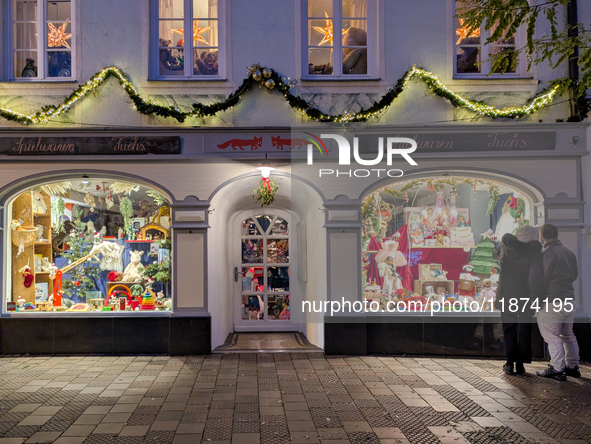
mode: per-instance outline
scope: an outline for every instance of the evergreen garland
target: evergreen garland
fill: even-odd
[[[134,214],[133,209],[133,205],[129,197],[125,196],[125,197],[121,198],[120,202],[119,207],[120,212],[124,218],[124,229],[127,235],[129,235],[131,230],[131,220]]]
[[[128,95],[137,111],[145,115],[155,115],[183,122],[188,118],[201,118],[215,115],[237,105],[242,97],[256,86],[279,91],[291,107],[305,114],[308,118],[320,122],[365,122],[370,118],[382,113],[394,102],[411,80],[420,78],[428,87],[429,91],[449,101],[453,106],[467,109],[483,117],[500,118],[517,118],[530,115],[552,102],[556,95],[566,92],[571,86],[570,79],[559,79],[552,81],[549,87],[530,99],[521,107],[509,107],[500,109],[482,102],[470,100],[453,92],[443,85],[434,74],[414,66],[374,104],[356,113],[347,113],[332,115],[323,112],[305,100],[291,93],[290,89],[296,84],[290,79],[282,78],[276,71],[256,65],[251,65],[247,76],[239,87],[225,100],[209,105],[194,102],[192,111],[184,112],[173,106],[163,106],[147,100],[142,97],[120,69],[113,67],[105,68],[96,74],[86,83],[82,85],[59,105],[44,106],[41,110],[30,115],[0,107],[0,116],[7,120],[25,124],[46,123],[66,112],[78,101],[93,93],[110,77],[115,77]]]

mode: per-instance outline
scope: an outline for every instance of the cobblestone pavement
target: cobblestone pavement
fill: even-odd
[[[591,367],[583,367],[583,378],[560,383],[533,376],[534,370],[546,367],[546,362],[529,365],[525,376],[505,376],[501,369],[502,361],[469,359],[369,357],[325,357],[320,353],[233,354],[187,357],[139,356],[110,357],[94,356],[68,357],[0,357],[0,443],[177,443],[222,442],[240,444],[273,443],[439,443],[466,443],[591,442]]]

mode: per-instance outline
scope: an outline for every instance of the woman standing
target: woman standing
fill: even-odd
[[[507,362],[503,367],[504,372],[509,375],[525,373],[524,363],[531,363],[532,356],[531,341],[531,335],[534,311],[531,307],[532,301],[543,299],[544,291],[542,283],[543,278],[542,246],[539,240],[539,231],[532,226],[524,226],[513,235],[508,233],[503,236],[500,247],[495,256],[500,262],[500,275],[495,304],[496,308],[502,310],[501,317],[503,328]],[[527,303],[520,298],[528,298]]]

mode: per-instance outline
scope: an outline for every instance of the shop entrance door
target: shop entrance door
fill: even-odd
[[[298,325],[290,322],[290,296],[293,289],[290,285],[290,276],[295,276],[293,263],[294,253],[291,242],[293,238],[290,214],[284,211],[253,211],[242,213],[235,221],[240,225],[236,227],[235,246],[237,264],[234,269],[235,283],[235,302],[234,331],[298,331]]]

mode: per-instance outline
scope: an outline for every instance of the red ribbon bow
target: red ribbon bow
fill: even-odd
[[[514,209],[517,209],[518,203],[517,199],[515,197],[511,197],[509,198],[510,202],[510,207]]]
[[[273,192],[272,191],[270,183],[270,179],[268,178],[262,178],[263,182],[266,183],[266,184],[268,188],[269,192]]]

